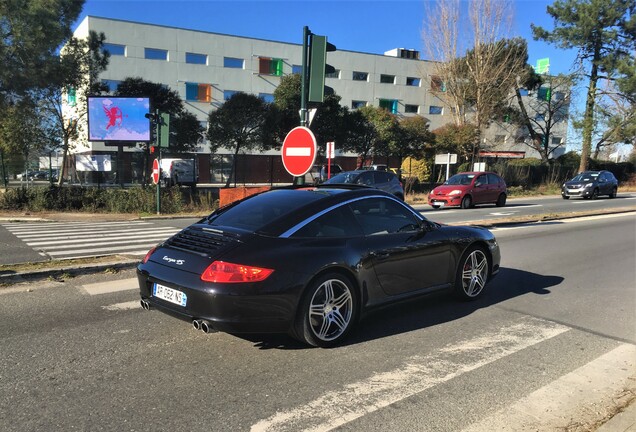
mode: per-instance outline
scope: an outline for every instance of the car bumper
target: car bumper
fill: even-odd
[[[592,196],[592,189],[569,189],[565,188],[561,190],[562,196],[573,197],[582,197],[586,198]]]
[[[452,207],[461,205],[461,195],[455,196],[436,196],[428,198],[428,204],[433,207]]]
[[[166,271],[155,265],[150,272],[141,264],[137,270],[141,299],[146,301],[150,307],[185,321],[207,320],[215,330],[230,333],[283,333],[289,330],[293,322],[298,296],[295,292],[281,293],[271,289],[258,289],[251,284],[212,284],[201,281],[199,275],[171,270]],[[188,297],[185,306],[169,302],[153,295],[153,288],[156,283],[183,293]]]

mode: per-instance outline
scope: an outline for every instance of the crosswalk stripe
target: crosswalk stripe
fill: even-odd
[[[58,237],[62,238],[77,237],[84,234],[94,234],[98,235],[103,234],[116,234],[133,233],[156,232],[156,231],[177,230],[173,227],[168,227],[164,228],[150,229],[116,230],[93,230],[87,229],[63,231],[50,231],[39,233],[12,233],[21,239],[34,239],[43,238],[41,239]]]
[[[535,318],[525,317],[516,324],[486,333],[477,338],[457,343],[423,356],[414,356],[406,360],[403,366],[391,371],[374,374],[370,378],[354,383],[346,385],[344,389],[330,391],[303,406],[279,412],[252,425],[251,432],[312,430],[313,431],[329,431],[361,417],[500,359],[559,335],[569,330],[566,326]]]
[[[126,239],[125,244],[130,245],[136,243],[142,243],[146,244],[152,241],[157,242],[165,239],[169,236],[165,232],[160,234],[150,235],[145,235],[139,238],[130,237],[117,239],[101,239],[104,241],[96,241],[92,239],[85,239],[79,242],[81,243],[85,243],[90,240],[90,247],[98,246],[115,245],[121,244],[121,239]],[[53,243],[55,245],[47,246],[42,249],[49,250],[56,250],[73,248],[77,248],[77,241],[62,241]],[[27,245],[34,247],[41,246],[37,243],[33,243],[27,242]]]
[[[88,284],[82,286],[83,290],[87,292],[90,295],[98,295],[135,289],[139,289],[138,278],[129,278],[126,279],[111,281]]]
[[[585,365],[565,375],[494,414],[466,428],[461,432],[473,432],[494,431],[511,432],[521,430],[533,431],[537,430],[566,430],[572,418],[577,420],[578,424],[586,424],[588,419],[592,425],[598,416],[595,410],[582,410],[581,407],[609,407],[614,405],[617,395],[624,391],[626,383],[633,380],[633,376],[636,366],[636,346],[629,344],[623,344]]]
[[[54,259],[69,259],[118,254],[135,255],[145,255],[147,251],[169,237],[179,232],[180,228],[168,226],[164,227],[158,226],[148,221],[116,221],[114,222],[78,222],[7,224],[0,224],[12,234],[39,253]]]
[[[104,306],[101,307],[106,310],[113,311],[124,310],[141,309],[140,303],[139,300],[134,300],[136,301],[132,301],[120,303]]]

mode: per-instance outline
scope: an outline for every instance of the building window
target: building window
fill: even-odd
[[[562,138],[560,137],[552,137],[552,144],[553,146],[557,146],[561,144],[562,142]]]
[[[420,78],[412,77],[407,77],[406,80],[406,85],[408,86],[412,86],[419,87],[421,82]]]
[[[75,88],[71,87],[70,87],[67,92],[67,101],[68,105],[73,106],[77,105],[76,104],[76,92]]]
[[[225,90],[223,93],[224,100],[226,101],[230,99],[234,94],[238,93],[238,91],[232,90]]]
[[[264,102],[269,103],[273,103],[274,101],[274,96],[273,94],[263,93],[259,93],[259,98],[261,98]]]
[[[497,144],[501,144],[505,143],[505,135],[495,135],[494,139],[494,143]]]
[[[396,100],[380,99],[379,105],[381,109],[382,108],[387,110],[393,114],[397,114],[398,112],[398,100]]]
[[[419,111],[419,106],[417,105],[406,104],[405,107],[405,113],[410,113],[417,114]]]
[[[523,88],[520,88],[519,91],[520,95],[523,96],[528,96],[529,93],[527,89]]]
[[[145,55],[144,57],[145,59],[156,60],[163,60],[167,61],[168,59],[168,51],[166,50],[150,48],[145,48],[144,51]]]
[[[540,87],[537,94],[537,97],[539,100],[550,101],[551,97],[551,88],[549,87]]]
[[[101,49],[105,52],[109,52],[111,56],[125,56],[126,49],[125,45],[114,44],[110,43],[104,43]]]
[[[396,76],[392,75],[381,74],[380,78],[380,82],[382,83],[395,84],[395,77]]]
[[[434,115],[439,115],[443,114],[443,107],[439,106],[430,106],[429,109],[429,114]]]
[[[207,55],[203,54],[192,53],[186,52],[186,63],[192,64],[196,64],[207,65]]]
[[[234,68],[243,69],[244,67],[244,60],[239,58],[224,57],[224,67],[227,68]]]
[[[259,74],[264,75],[283,76],[283,59],[267,58],[259,57]]]
[[[431,76],[431,90],[433,91],[444,92],[446,91],[446,87],[441,77],[437,76]]]
[[[302,65],[292,65],[292,74],[302,74]]]
[[[186,101],[211,102],[211,85],[209,84],[190,83],[186,83]]]
[[[361,101],[353,100],[351,105],[352,109],[358,109],[363,107],[367,105],[367,102],[365,101]]]
[[[334,78],[339,79],[340,75],[340,70],[337,69],[333,71],[335,72],[327,73],[325,74],[325,78]]]
[[[368,76],[369,74],[367,72],[353,71],[352,79],[355,81],[368,81]]]
[[[118,86],[121,82],[122,81],[116,80],[110,80],[104,79],[100,82],[108,87],[108,91],[111,93],[115,92],[117,90]]]

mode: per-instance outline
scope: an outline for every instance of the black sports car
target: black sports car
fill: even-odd
[[[288,332],[297,339],[315,346],[331,346],[340,342],[365,312],[380,305],[443,290],[451,291],[461,299],[472,300],[482,294],[487,281],[499,271],[500,253],[496,238],[486,228],[446,226],[430,221],[395,196],[379,190],[352,185],[321,185],[312,187],[275,189],[249,197],[220,209],[165,241],[149,252],[137,268],[142,306],[146,309],[155,308],[191,322],[196,329],[234,333]]]

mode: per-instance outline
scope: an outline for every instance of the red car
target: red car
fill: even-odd
[[[428,196],[428,204],[435,208],[439,208],[447,206],[461,206],[461,208],[470,208],[478,204],[495,204],[500,207],[505,205],[507,197],[507,190],[505,181],[498,175],[492,172],[462,172],[451,177],[441,185],[433,189]]]

